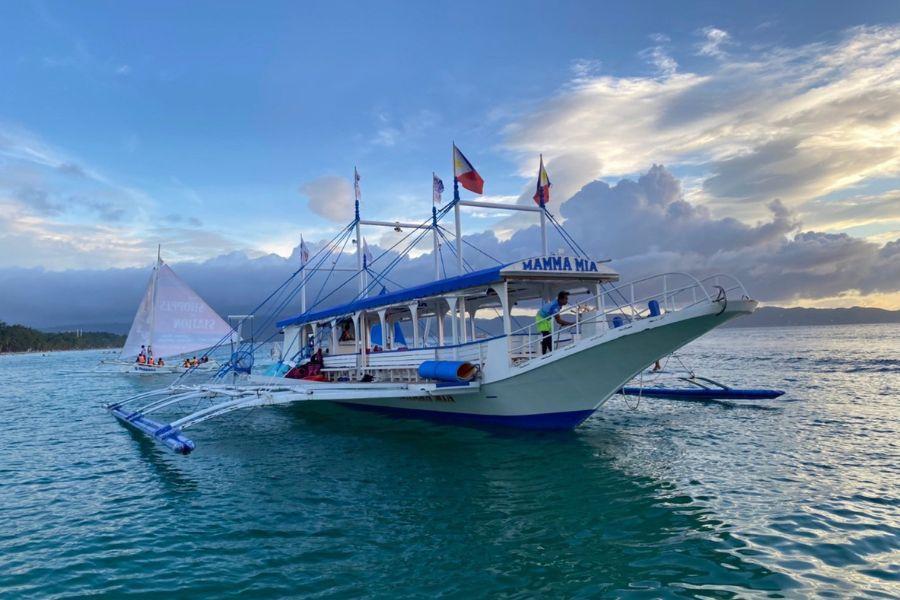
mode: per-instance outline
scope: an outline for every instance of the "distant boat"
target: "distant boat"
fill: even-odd
[[[186,370],[182,365],[185,357],[220,344],[234,334],[233,329],[158,256],[151,277],[132,324],[124,346],[117,360],[101,362],[121,366],[123,372],[135,374],[153,374],[180,373]],[[163,358],[166,364],[162,366],[138,363],[137,359],[142,350],[156,360]],[[215,362],[209,361],[196,368],[210,369],[219,367]]]

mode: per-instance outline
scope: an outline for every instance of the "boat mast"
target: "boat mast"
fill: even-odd
[[[355,166],[354,172],[355,216],[355,239],[357,254],[357,266],[359,295],[362,296],[365,288],[365,284],[363,274],[363,253],[361,234],[359,190],[359,178],[357,170]]]
[[[306,313],[307,300],[306,293],[306,268],[307,262],[304,250],[304,242],[301,235],[301,315]]]
[[[456,236],[455,243],[458,267],[458,274],[461,275],[464,273],[463,266],[462,241],[461,234],[460,201],[458,180],[454,173],[454,206],[455,230]]]
[[[152,348],[154,338],[156,304],[157,294],[157,285],[159,273],[159,269],[162,263],[161,258],[161,243],[158,247],[157,262],[154,268],[152,283],[150,315],[150,331],[148,345],[148,350]]]
[[[432,220],[433,242],[433,254],[435,273],[435,280],[440,280],[440,261],[439,256],[440,246],[437,213],[436,207],[433,204],[432,209]]]

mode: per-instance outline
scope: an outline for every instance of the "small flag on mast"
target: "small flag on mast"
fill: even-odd
[[[540,206],[548,204],[550,200],[550,193],[551,183],[548,175],[543,163],[542,155],[541,155],[535,195],[533,196],[534,202]]]
[[[453,143],[454,177],[463,187],[477,194],[483,194],[483,189],[484,181],[469,161]]]
[[[441,204],[441,195],[444,190],[444,185],[441,179],[433,173],[433,203],[437,204]]]
[[[304,265],[308,262],[309,258],[309,251],[308,247],[305,242],[302,235],[301,236],[300,252],[302,264]]]
[[[358,172],[356,167],[354,167],[354,187],[355,199],[357,202],[361,201],[360,176]]]

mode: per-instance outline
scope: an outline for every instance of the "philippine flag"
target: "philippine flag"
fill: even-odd
[[[548,175],[543,163],[542,155],[541,155],[535,195],[533,197],[536,204],[540,205],[549,203],[550,199],[550,193],[551,183]]]
[[[482,178],[468,160],[454,144],[453,149],[454,175],[457,181],[465,188],[477,194],[482,194],[484,182]]]

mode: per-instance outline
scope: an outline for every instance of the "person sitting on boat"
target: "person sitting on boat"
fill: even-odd
[[[200,360],[200,364],[204,364],[209,362],[209,357],[204,355]]]
[[[188,368],[192,367],[191,366],[190,360],[187,358],[185,358],[182,366],[187,369]]]
[[[154,366],[155,364],[153,357],[150,355],[147,360],[147,364],[150,366]]]
[[[194,367],[198,366],[199,364],[198,360],[196,356],[193,356],[191,360],[191,366]]]
[[[562,327],[571,325],[573,324],[561,318],[559,314],[561,310],[568,302],[569,293],[566,291],[560,291],[554,301],[544,305],[538,312],[535,318],[537,331],[541,333],[541,350],[542,354],[552,351],[552,329],[551,318],[554,318],[557,324]]]
[[[342,325],[342,329],[339,341],[345,342],[348,341],[354,341],[354,335],[352,329],[352,325],[349,320],[345,320]]]
[[[142,353],[137,356],[137,363],[142,365],[146,363],[146,358],[145,354]]]
[[[164,360],[161,356],[157,361],[157,366],[161,366],[159,367],[165,366]]]

